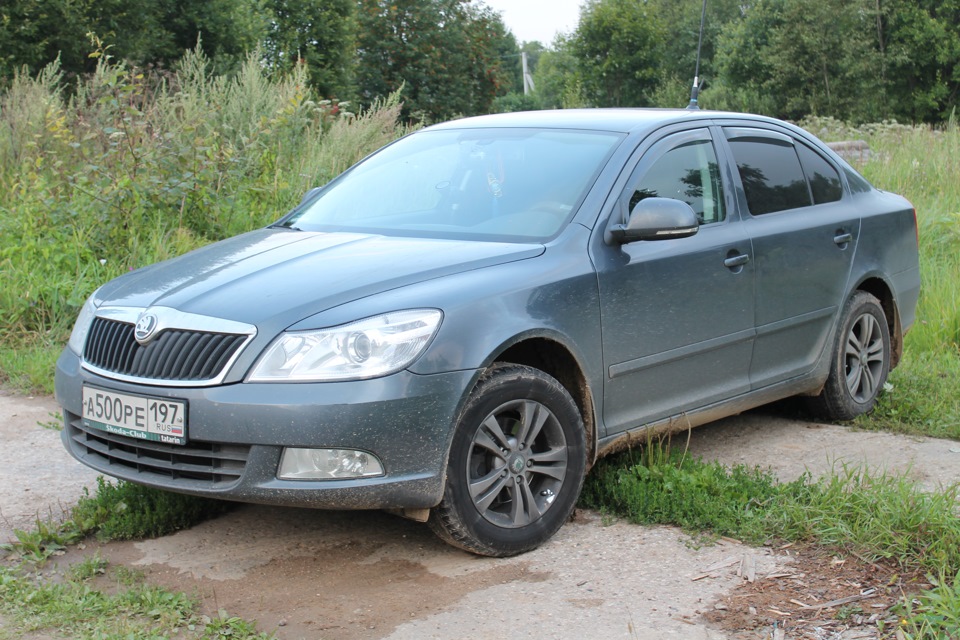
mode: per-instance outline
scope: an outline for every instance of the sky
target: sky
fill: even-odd
[[[581,0],[483,0],[484,4],[501,13],[504,23],[512,32],[519,43],[536,40],[546,46],[550,46],[557,32],[571,33],[577,25]]]

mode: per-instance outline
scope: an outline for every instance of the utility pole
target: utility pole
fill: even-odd
[[[526,51],[521,53],[524,96],[535,90],[534,82],[528,67],[528,60]]]

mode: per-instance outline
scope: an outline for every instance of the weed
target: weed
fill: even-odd
[[[86,297],[101,283],[125,272],[175,256],[216,240],[266,225],[287,212],[309,188],[324,183],[366,155],[407,131],[397,123],[400,110],[398,94],[357,115],[312,94],[301,66],[286,75],[268,76],[254,53],[235,77],[213,76],[200,50],[186,55],[175,74],[157,78],[101,55],[94,75],[81,79],[70,98],[60,91],[65,79],[54,64],[34,78],[19,75],[0,95],[0,267],[5,285],[0,292],[0,378],[17,389],[51,392],[53,364]]]
[[[215,618],[204,617],[205,627],[202,637],[205,640],[217,640],[223,638],[248,638],[252,640],[265,640],[271,637],[264,633],[257,633],[256,625],[237,617],[230,617],[222,608]]]
[[[72,511],[71,518],[77,529],[86,531],[95,530],[100,539],[131,539],[157,537],[175,532],[226,512],[233,506],[228,502],[173,493],[122,481],[111,483],[100,476],[97,481],[96,496],[81,498]]]
[[[98,551],[92,556],[87,557],[70,567],[69,572],[70,579],[78,582],[88,580],[96,576],[105,574],[107,567],[109,563],[103,559]]]
[[[48,420],[44,421],[38,421],[37,425],[42,428],[54,431],[62,431],[63,427],[63,420],[61,414],[54,412],[48,412]]]
[[[890,388],[881,395],[873,413],[856,419],[856,425],[860,428],[955,439],[960,439],[960,354],[954,354],[948,351],[920,351],[911,349],[906,351],[901,365],[890,374]]]
[[[753,542],[762,542],[769,534],[763,523],[767,507],[780,493],[803,490],[803,480],[781,486],[772,475],[764,471],[738,466],[730,470],[717,463],[705,463],[697,459],[684,459],[683,455],[654,443],[640,450],[633,450],[600,461],[591,472],[583,490],[582,499],[584,505],[605,510],[639,524],[675,524],[690,530],[708,530],[717,535],[730,536]]]
[[[904,637],[914,640],[931,640],[945,638],[957,638],[960,634],[960,573],[950,577],[940,572],[939,577],[927,576],[934,587],[906,601],[900,607],[901,627]]]
[[[806,475],[790,483],[781,483],[769,472],[739,465],[729,469],[718,463],[686,458],[658,443],[650,443],[643,454],[634,450],[601,460],[590,473],[581,496],[582,504],[643,524],[674,524],[693,531],[706,531],[758,544],[772,539],[799,540],[848,549],[867,559],[889,558],[907,566],[952,572],[960,571],[960,521],[955,516],[960,488],[956,485],[928,494],[906,477],[872,473],[863,468],[843,465],[817,481]]]
[[[858,605],[846,605],[839,608],[835,616],[837,620],[843,621],[847,621],[855,615],[863,615],[863,609]]]
[[[15,530],[16,541],[1,547],[17,554],[22,559],[41,566],[52,555],[61,554],[68,545],[77,543],[93,533],[103,540],[117,540],[156,537],[169,534],[222,514],[232,507],[233,503],[172,493],[122,481],[110,482],[99,476],[96,493],[91,497],[87,489],[65,519],[38,520],[34,531]]]
[[[96,564],[92,562],[77,575],[70,574],[63,583],[45,582],[17,568],[0,567],[0,610],[5,616],[4,627],[12,633],[26,635],[55,630],[59,636],[77,638],[126,638],[141,640],[173,636],[198,640],[212,640],[224,638],[247,640],[267,640],[273,636],[257,631],[255,624],[224,614],[212,620],[198,614],[198,602],[187,595],[152,586],[136,585],[111,596],[91,587],[87,582],[89,570],[96,570]]]
[[[142,583],[145,578],[145,574],[142,570],[136,569],[132,569],[123,565],[118,565],[113,568],[111,573],[118,583],[125,586],[131,586]]]
[[[5,547],[18,554],[22,562],[16,568],[0,567],[0,612],[7,616],[12,634],[54,629],[68,637],[87,638],[118,637],[140,639],[176,636],[201,640],[228,638],[260,640],[272,637],[256,630],[255,624],[223,614],[212,620],[197,614],[197,603],[186,595],[145,584],[142,572],[119,566],[112,571],[119,587],[115,595],[108,595],[89,586],[89,579],[107,572],[108,563],[98,552],[71,566],[63,582],[55,583],[27,572],[27,568],[42,565],[52,555],[61,554],[67,545],[76,543],[93,532],[104,538],[126,538],[163,535],[221,513],[228,507],[225,503],[164,492],[125,482],[111,483],[100,477],[93,497],[87,491],[64,520],[38,521],[36,531],[15,531],[17,541]]]

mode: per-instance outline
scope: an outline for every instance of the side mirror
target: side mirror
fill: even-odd
[[[659,240],[691,237],[699,231],[699,222],[694,211],[687,203],[674,199],[655,197],[642,199],[633,209],[626,224],[619,224],[612,227],[610,233],[615,242],[622,244],[643,240]]]
[[[311,199],[320,191],[324,188],[322,187],[314,187],[307,192],[303,197],[298,207],[301,206]]]

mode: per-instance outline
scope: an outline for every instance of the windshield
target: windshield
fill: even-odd
[[[540,241],[552,237],[565,226],[621,136],[615,133],[562,130],[516,129],[474,129],[460,130],[422,131],[400,140],[358,165],[324,188],[319,195],[281,222],[283,226],[316,231],[346,231],[429,237],[485,239],[501,241]]]

